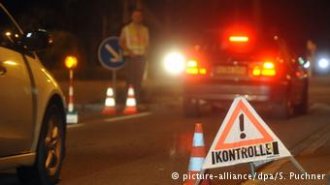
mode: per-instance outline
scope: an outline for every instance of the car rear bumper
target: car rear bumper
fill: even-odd
[[[283,82],[282,83],[262,84],[242,84],[236,83],[228,84],[230,83],[222,84],[219,83],[215,84],[205,84],[201,83],[195,84],[185,84],[184,89],[184,97],[186,98],[201,99],[207,101],[232,101],[235,97],[240,96],[244,96],[248,100],[252,102],[268,102],[281,101],[287,94],[287,83]]]

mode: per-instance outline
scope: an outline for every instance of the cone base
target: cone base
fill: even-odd
[[[77,124],[78,122],[78,114],[76,113],[67,113],[66,118],[68,124]]]
[[[202,173],[202,168],[205,158],[205,149],[203,133],[202,124],[198,123],[196,124],[195,125],[195,130],[193,138],[193,142],[192,147],[188,170],[188,176],[189,178],[182,184],[187,185],[195,185],[197,181],[199,181],[199,185],[207,185],[211,184],[210,181],[207,176],[204,176],[205,172]],[[196,177],[196,175],[199,175],[200,182]]]
[[[126,107],[123,112],[123,114],[136,114],[137,112],[137,108],[135,107]]]

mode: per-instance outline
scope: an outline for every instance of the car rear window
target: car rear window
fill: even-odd
[[[274,57],[280,55],[285,55],[285,53],[288,53],[286,45],[283,39],[277,38],[279,37],[266,37],[257,39],[252,41],[248,43],[231,43],[227,40],[215,39],[211,37],[205,38],[204,36],[204,40],[200,42],[199,46],[201,51],[208,54],[212,56],[217,56],[217,58],[224,58],[247,59],[251,59],[263,57]]]

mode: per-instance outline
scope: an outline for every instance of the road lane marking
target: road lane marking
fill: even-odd
[[[312,154],[319,148],[320,148],[327,143],[330,138],[329,132],[330,134],[330,129],[328,129],[328,132],[327,132],[316,141],[314,142],[310,145],[302,152],[301,151],[301,155],[305,155]]]
[[[91,120],[89,121],[83,122],[76,124],[67,124],[67,128],[76,128],[81,127],[86,125],[86,123],[98,121],[109,122],[121,121],[126,120],[137,118],[145,117],[150,115],[153,113],[149,112],[142,112],[144,113],[140,113],[131,115],[116,117],[104,119],[95,120]]]
[[[104,122],[110,122],[119,121],[126,120],[130,119],[143,117],[151,115],[151,112],[146,112],[142,113],[136,114],[124,116],[111,118],[103,119]]]
[[[76,124],[67,124],[67,128],[74,128],[81,127],[84,125],[82,123],[78,123]]]

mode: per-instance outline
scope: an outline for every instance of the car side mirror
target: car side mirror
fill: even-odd
[[[37,31],[27,32],[24,36],[22,40],[22,44],[27,49],[33,51],[39,51],[45,49],[51,45],[53,41],[50,35],[46,30],[38,29]]]

